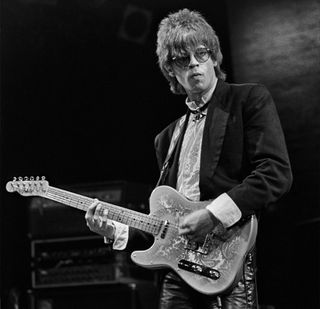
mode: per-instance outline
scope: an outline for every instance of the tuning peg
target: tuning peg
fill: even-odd
[[[19,176],[21,177],[18,177],[19,182],[20,181],[23,181],[23,177]]]
[[[36,181],[39,181],[40,177],[38,176],[36,176]]]
[[[32,176],[30,176],[30,181],[34,181],[34,177]]]
[[[27,176],[25,176],[24,179],[26,181],[28,181],[29,180]]]
[[[41,179],[43,181],[46,179],[45,176],[42,176]]]
[[[13,177],[13,178],[14,183],[17,179],[17,177]]]

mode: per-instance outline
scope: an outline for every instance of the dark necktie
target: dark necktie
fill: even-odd
[[[205,116],[205,114],[203,114],[203,111],[206,109],[209,102],[208,100],[205,104],[198,108],[194,110],[191,110],[190,108],[190,112],[195,115],[193,119],[193,121],[197,121],[201,119],[201,118]]]

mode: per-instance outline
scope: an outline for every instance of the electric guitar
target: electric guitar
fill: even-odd
[[[179,235],[178,230],[179,218],[184,216],[196,210],[204,208],[209,202],[192,202],[188,200],[170,186],[160,186],[155,188],[150,197],[150,214],[145,214],[101,201],[103,213],[107,212],[108,219],[123,223],[151,234],[154,236],[154,243],[150,248],[144,251],[134,251],[131,255],[132,260],[138,265],[148,268],[169,268],[173,270],[188,284],[197,291],[209,295],[221,294],[234,286],[240,278],[244,260],[255,242],[258,224],[255,215],[227,229],[223,235],[218,236],[213,232],[207,235],[202,243],[196,243],[189,240],[184,236]],[[88,197],[50,186],[44,177],[14,179],[6,184],[7,192],[17,192],[23,196],[40,196],[85,211],[93,203],[93,199]]]

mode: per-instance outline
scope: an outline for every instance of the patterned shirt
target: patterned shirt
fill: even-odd
[[[195,113],[196,114],[191,113],[186,130],[183,141],[179,159],[179,165],[177,181],[177,190],[184,196],[193,201],[199,201],[200,199],[199,179],[200,175],[200,163],[202,140],[203,133],[207,110],[207,108],[199,113],[201,114]],[[210,99],[214,91],[216,83],[214,85],[206,95],[202,97],[202,102],[198,105],[193,101],[186,100],[186,104],[191,111],[196,111],[206,104]]]

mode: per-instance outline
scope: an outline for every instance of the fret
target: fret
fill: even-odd
[[[128,216],[124,216],[122,220],[122,223],[125,224],[130,225],[128,224],[129,218]]]

